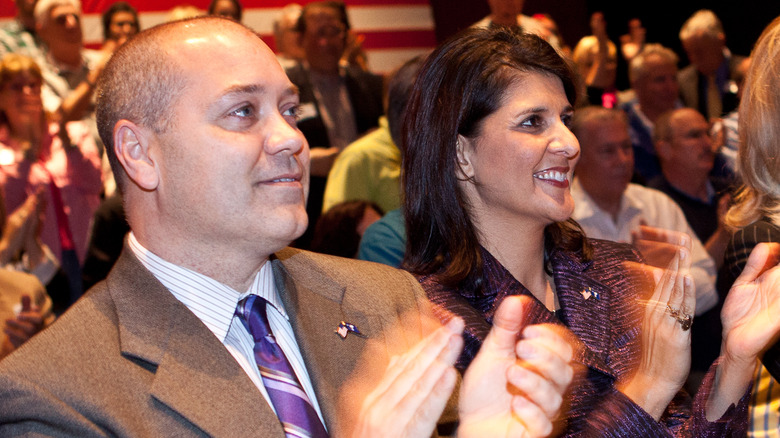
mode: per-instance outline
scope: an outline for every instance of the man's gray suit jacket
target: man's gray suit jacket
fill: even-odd
[[[107,279],[95,287],[53,325],[0,363],[0,436],[105,436],[160,437],[165,436],[284,437],[280,424],[266,401],[222,343],[126,249]],[[368,341],[352,334],[343,339],[334,332],[341,320],[355,324],[367,337],[384,343],[388,355],[417,341],[423,326],[399,317],[409,310],[418,317],[427,312],[421,300],[425,294],[411,275],[382,265],[336,258],[286,248],[271,259],[276,285],[283,300],[314,387],[328,429],[334,434],[339,430],[339,393],[351,372],[362,373],[357,361]],[[385,336],[385,329],[401,325],[407,330],[403,336]]]

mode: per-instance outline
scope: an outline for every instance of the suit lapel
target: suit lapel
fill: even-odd
[[[582,342],[584,347],[579,350],[577,360],[608,375],[615,377],[615,372],[604,360],[612,342],[612,334],[609,329],[611,289],[593,277],[588,270],[590,264],[582,262],[562,251],[558,251],[552,258],[554,277],[561,310],[560,318],[564,323]]]
[[[368,340],[382,336],[382,322],[380,317],[365,313],[348,303],[349,287],[338,283],[328,274],[317,271],[318,267],[311,263],[303,253],[296,255],[281,251],[278,258],[272,259],[275,281],[292,326],[316,394],[317,400],[329,431],[333,432],[339,430],[339,398],[342,384],[348,380]],[[354,324],[365,337],[360,337],[350,333],[344,338],[335,332],[341,321]]]
[[[144,367],[157,367],[149,389],[152,396],[164,406],[180,415],[207,434],[214,436],[256,436],[279,437],[284,435],[276,416],[252,382],[224,346],[195,315],[180,302],[140,264],[127,247],[108,279],[108,288],[116,304],[120,330],[120,346],[124,356]]]

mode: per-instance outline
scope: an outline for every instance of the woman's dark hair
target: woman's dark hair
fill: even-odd
[[[397,146],[403,142],[402,138],[403,116],[416,78],[420,68],[426,59],[422,54],[407,61],[392,74],[387,84],[387,108],[386,115],[392,140]]]
[[[139,26],[138,14],[136,9],[128,3],[124,1],[119,1],[114,3],[102,14],[101,19],[102,22],[104,39],[108,40],[110,36],[110,27],[112,18],[116,13],[123,12],[128,12],[132,15],[137,27]]]
[[[479,136],[485,118],[499,109],[505,96],[505,92],[518,78],[531,73],[540,73],[559,78],[569,103],[575,107],[578,89],[573,69],[547,42],[534,35],[520,33],[513,29],[500,27],[493,29],[468,29],[445,42],[431,54],[421,69],[414,86],[404,118],[403,153],[404,212],[407,232],[407,244],[403,267],[417,275],[436,274],[438,281],[447,286],[476,291],[481,290],[482,264],[478,234],[470,216],[470,207],[459,186],[459,171],[456,155],[456,143],[458,134],[471,139]],[[570,219],[549,225],[545,231],[545,258],[555,247],[579,252],[586,261],[592,254],[580,226]]]
[[[384,213],[379,206],[372,202],[360,200],[340,202],[321,215],[316,224],[310,249],[315,252],[350,258],[355,258],[357,254],[361,237],[357,230],[358,225],[369,208],[375,210],[380,216]]]

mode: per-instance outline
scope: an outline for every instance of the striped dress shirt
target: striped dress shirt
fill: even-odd
[[[253,352],[254,340],[235,313],[239,301],[251,294],[255,294],[268,301],[267,313],[271,329],[276,339],[292,366],[303,388],[324,425],[324,420],[298,345],[287,315],[275,286],[272,269],[269,263],[264,263],[249,289],[242,293],[211,278],[186,268],[168,262],[143,247],[131,231],[128,238],[129,247],[142,264],[147,269],[180,301],[202,321],[207,327],[224,345],[250,378],[269,404],[274,409],[260,375]]]

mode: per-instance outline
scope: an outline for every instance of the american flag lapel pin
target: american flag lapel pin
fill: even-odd
[[[581,294],[585,300],[587,300],[593,295],[591,287],[587,287],[581,291]]]
[[[346,338],[347,334],[348,334],[348,330],[344,324],[345,323],[341,322],[335,331],[342,339]]]
[[[362,334],[358,328],[353,324],[349,323],[345,321],[341,321],[338,326],[338,328],[334,331],[344,340],[350,332],[359,337],[364,338],[368,337]]]

